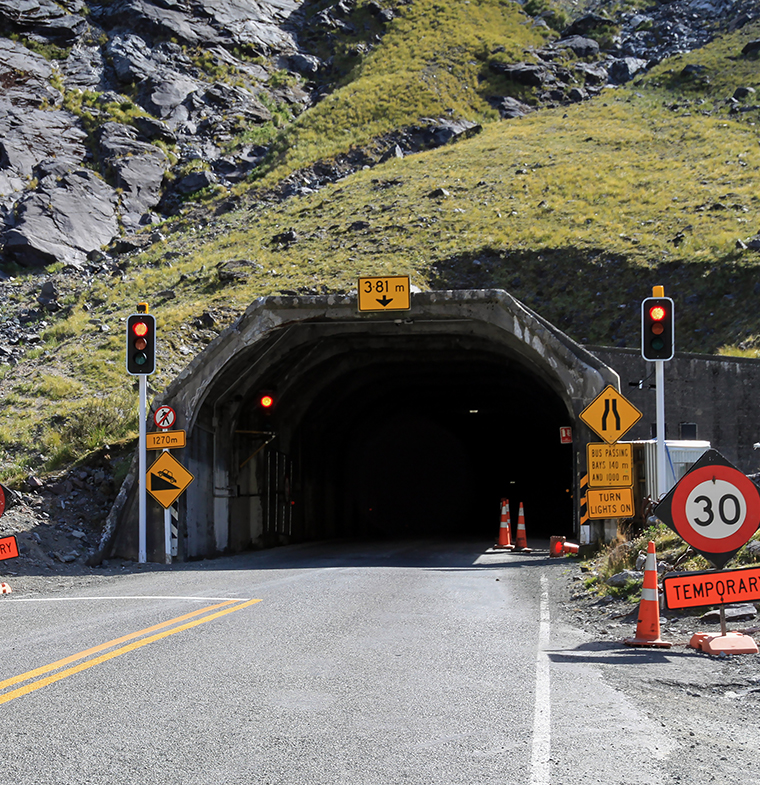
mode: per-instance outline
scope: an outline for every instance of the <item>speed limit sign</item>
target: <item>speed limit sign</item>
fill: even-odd
[[[669,526],[686,542],[719,568],[723,567],[757,530],[760,523],[760,492],[753,482],[715,450],[708,450],[654,509],[654,514]]]

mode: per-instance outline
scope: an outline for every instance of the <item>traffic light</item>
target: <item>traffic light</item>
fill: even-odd
[[[148,375],[155,372],[155,335],[156,331],[155,316],[148,314],[142,313],[130,315],[127,321],[126,344],[126,364],[127,372],[131,375]]]
[[[269,391],[262,391],[258,397],[258,404],[260,409],[266,413],[271,413],[276,404],[276,398],[273,392]]]
[[[667,297],[650,297],[642,300],[642,321],[641,354],[646,361],[669,360],[674,357],[674,304],[672,299]]]

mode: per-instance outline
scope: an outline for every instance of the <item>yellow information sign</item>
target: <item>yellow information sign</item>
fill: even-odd
[[[377,276],[359,278],[358,285],[358,308],[359,312],[376,311],[388,311],[407,310],[411,309],[410,276]]]
[[[146,448],[149,450],[166,449],[178,449],[186,447],[186,432],[183,430],[175,430],[173,431],[164,431],[150,432],[146,434]]]
[[[609,385],[580,413],[581,420],[608,444],[614,444],[642,417],[642,413],[620,393],[613,386]]]
[[[147,472],[147,490],[162,507],[169,508],[184,491],[194,479],[193,475],[189,472],[168,452],[162,452]]]
[[[623,444],[619,443],[609,444],[588,443],[587,448],[587,458],[588,486],[594,488],[631,487],[633,483],[633,452],[631,443]]]
[[[587,504],[588,518],[593,519],[618,518],[628,518],[634,515],[633,488],[618,488],[596,489],[588,488],[587,493]]]

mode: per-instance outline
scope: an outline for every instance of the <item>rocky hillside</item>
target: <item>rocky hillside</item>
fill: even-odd
[[[377,44],[387,27],[410,3],[344,0],[337,3],[284,1],[256,3],[225,0],[167,3],[144,0],[120,0],[16,3],[0,0],[0,85],[0,252],[4,266],[40,267],[59,262],[77,267],[103,259],[102,250],[116,240],[177,213],[185,199],[216,184],[228,188],[272,164],[274,132],[330,94]],[[527,3],[534,44],[517,63],[498,47],[484,56],[484,66],[504,93],[486,97],[502,118],[518,118],[542,106],[585,101],[610,85],[626,83],[669,56],[702,47],[720,33],[742,27],[758,17],[757,3],[750,0],[678,0],[620,14],[588,13],[571,20],[541,4]],[[410,133],[407,127],[381,140],[387,154],[403,154],[442,144],[473,128],[482,118],[471,116],[435,121]],[[378,158],[358,153],[340,165],[323,166],[320,177],[291,178],[282,194],[297,192],[299,187],[340,178]],[[570,23],[557,32],[548,27],[559,19]]]
[[[503,286],[580,342],[634,346],[639,302],[657,282],[679,297],[678,349],[756,353],[760,344],[760,221],[758,216],[760,0],[680,0],[652,3],[468,0],[347,0],[316,2],[107,0],[103,3],[0,0],[0,398],[0,479],[19,481],[66,469],[83,456],[111,456],[95,489],[107,500],[118,485],[112,458],[135,433],[135,397],[124,382],[122,321],[138,301],[149,300],[160,324],[159,371],[149,382],[158,393],[203,346],[261,294],[347,292],[360,274],[409,273],[418,287]]]

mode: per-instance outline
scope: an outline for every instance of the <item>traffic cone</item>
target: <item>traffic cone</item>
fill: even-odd
[[[636,634],[634,638],[630,638],[623,641],[626,645],[635,646],[669,648],[672,644],[660,639],[660,622],[657,577],[657,569],[655,551],[655,542],[649,541],[643,581],[642,596],[640,601]]]
[[[566,538],[563,536],[552,536],[550,539],[550,557],[560,557],[566,554],[578,554],[580,546],[577,544],[566,542]]]
[[[526,531],[524,517],[524,512],[523,503],[521,502],[519,506],[517,530],[516,529],[515,549],[525,553],[531,553],[531,549],[527,547]]]
[[[511,540],[511,527],[509,503],[508,499],[502,498],[501,502],[500,525],[498,541],[494,548],[502,550],[513,550],[515,547]]]
[[[12,593],[12,590],[9,584],[2,582],[4,583],[0,583],[0,594],[8,594]]]
[[[562,536],[552,536],[550,539],[550,557],[559,557],[563,555],[564,551],[564,544],[566,538]]]

